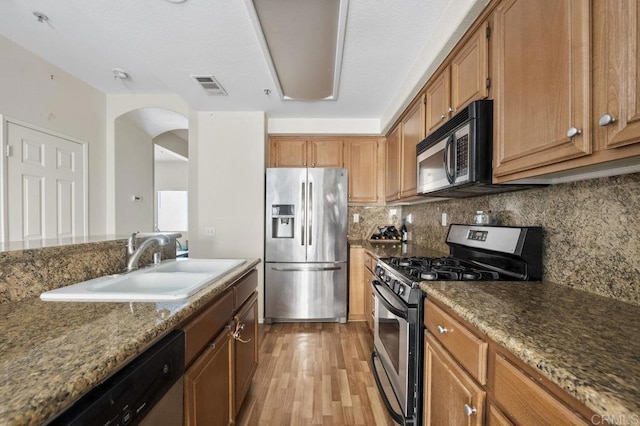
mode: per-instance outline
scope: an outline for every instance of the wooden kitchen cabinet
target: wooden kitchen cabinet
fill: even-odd
[[[343,167],[343,143],[342,139],[336,138],[318,138],[288,137],[270,137],[270,156],[269,167],[310,167],[339,168]]]
[[[484,334],[432,298],[426,298],[425,303],[425,337],[423,425],[484,424],[485,418],[488,425],[585,425],[593,413],[586,407],[501,346],[491,340]]]
[[[233,384],[231,368],[232,362],[232,343],[230,331],[235,324],[231,321],[219,336],[209,344],[207,348],[187,371],[184,376],[185,387],[184,392],[185,426],[206,425],[227,425],[233,422],[234,416],[232,409],[232,397]]]
[[[368,323],[369,329],[373,331],[374,327],[375,307],[375,296],[372,284],[375,278],[374,269],[377,263],[377,259],[365,250],[364,259],[364,278],[365,300],[365,309],[366,319]]]
[[[483,24],[475,30],[474,34],[461,46],[446,68],[429,83],[425,91],[426,101],[426,135],[442,125],[457,112],[473,101],[486,98],[489,90],[488,38],[490,33],[487,24]]]
[[[251,385],[252,380],[258,365],[258,300],[257,293],[255,290],[249,299],[235,316],[235,328],[232,336],[234,340],[234,367],[235,379],[234,412],[235,416],[237,416]]]
[[[399,124],[387,135],[386,146],[386,173],[385,198],[387,202],[397,201],[399,199],[400,191],[400,165],[401,157],[400,153],[401,145],[401,124]]]
[[[349,270],[349,304],[348,321],[363,321],[367,320],[365,304],[365,296],[366,290],[364,272],[365,249],[362,247],[350,247]]]
[[[637,0],[621,0],[617,1],[595,0],[593,17],[594,21],[594,100],[593,119],[596,150],[617,148],[640,142],[640,6]]]
[[[425,97],[423,95],[416,99],[404,115],[396,128],[391,132],[387,138],[387,178],[386,200],[390,202],[416,197],[417,174],[416,169],[416,146],[425,137]]]
[[[423,425],[484,425],[484,409],[486,393],[457,363],[437,342],[431,333],[425,332],[425,356],[424,365],[425,369],[424,384]]]
[[[571,409],[565,405],[540,385],[531,377],[521,370],[500,354],[496,354],[493,360],[490,379],[492,392],[492,401],[501,408],[500,412],[504,419],[518,425],[535,425],[546,424],[559,426],[564,425],[583,425],[587,424],[584,419]]]
[[[257,367],[258,357],[257,334],[257,271],[254,269],[240,278],[227,290],[213,302],[185,322],[181,327],[185,333],[185,357],[186,371],[184,377],[184,424],[188,426],[233,424],[250,386]]]
[[[344,150],[345,167],[348,171],[348,179],[349,183],[348,196],[348,203],[354,203],[367,204],[378,203],[379,199],[378,173],[379,163],[378,153],[379,149],[379,142],[377,138],[352,138],[345,141]]]
[[[494,111],[494,176],[499,178],[513,173],[592,154],[590,114],[590,71],[591,63],[590,40],[590,2],[583,1],[531,0],[503,0],[494,11],[492,63]]]

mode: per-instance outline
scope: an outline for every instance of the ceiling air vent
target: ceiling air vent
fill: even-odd
[[[193,77],[208,94],[213,95],[227,95],[227,92],[225,90],[212,75],[193,75]]]

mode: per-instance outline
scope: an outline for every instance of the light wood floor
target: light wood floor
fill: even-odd
[[[365,322],[342,324],[318,323],[284,323],[269,325],[263,324],[259,325],[259,365],[250,390],[238,418],[238,425],[395,425],[387,413],[378,392],[370,367],[370,355],[373,345],[372,336]]]

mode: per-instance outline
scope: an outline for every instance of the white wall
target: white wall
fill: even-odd
[[[188,190],[188,161],[157,161],[155,164],[155,186],[156,190]]]
[[[266,123],[264,112],[196,112],[190,116],[189,145],[189,236],[190,258],[263,258],[264,244],[264,191]],[[258,267],[259,275],[259,293],[263,295],[263,267],[261,263]],[[205,237],[205,227],[216,227],[216,237]],[[263,318],[263,297],[259,296],[259,317]]]
[[[88,184],[89,230],[90,235],[104,235],[106,231],[106,140],[105,136],[106,120],[106,96],[101,92],[61,70],[0,35],[0,113],[33,125],[45,129],[86,142],[88,146],[88,160],[89,180]]]
[[[116,176],[117,172],[116,167],[115,149],[116,143],[116,119],[121,116],[129,112],[142,108],[160,108],[176,112],[188,118],[192,111],[187,103],[180,97],[172,94],[152,95],[137,95],[123,94],[121,95],[107,95],[106,120],[106,198],[107,202],[106,211],[107,233],[115,233],[116,224]]]
[[[134,231],[153,232],[154,203],[153,180],[154,176],[153,169],[154,160],[152,139],[148,134],[124,117],[116,118],[115,129],[115,160],[116,170],[115,179],[116,195],[115,200],[116,234],[127,235]],[[133,195],[142,197],[141,201],[132,201]]]
[[[153,143],[163,147],[183,157],[188,158],[188,142],[185,140],[177,136],[171,132],[166,132],[161,134],[154,138]]]

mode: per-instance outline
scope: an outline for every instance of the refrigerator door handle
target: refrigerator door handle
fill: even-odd
[[[283,267],[272,267],[271,269],[275,271],[287,272],[308,271],[316,272],[317,271],[333,271],[340,270],[342,266],[333,266],[329,267],[319,267],[305,268]]]
[[[313,182],[309,182],[309,193],[308,197],[309,197],[308,205],[309,203],[308,222],[308,245],[311,246],[312,244],[312,229],[313,207]]]
[[[306,218],[305,191],[305,185],[304,181],[301,185],[301,202],[302,210],[301,208],[302,213],[301,230],[301,245],[304,246],[305,244],[305,224]]]

